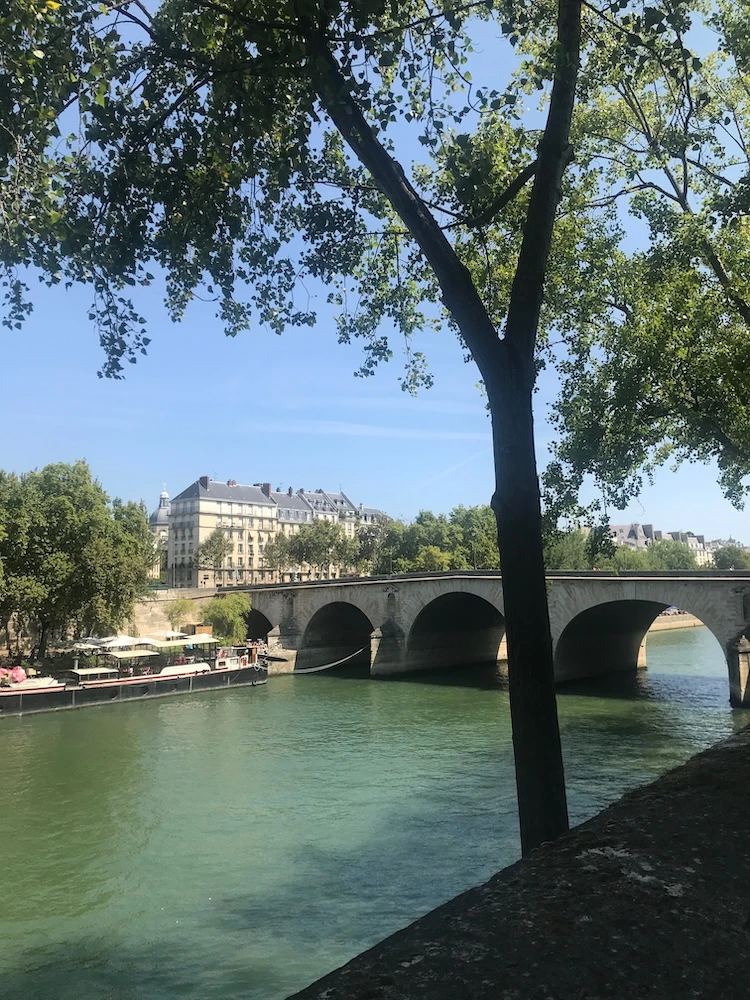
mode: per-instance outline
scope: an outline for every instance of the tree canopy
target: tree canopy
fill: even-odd
[[[750,469],[750,236],[750,60],[746,32],[750,9],[747,0],[694,3],[692,25],[704,23],[705,52],[690,52],[686,38],[691,28],[690,12],[669,4],[645,8],[661,39],[673,37],[680,46],[678,63],[665,62],[663,43],[644,48],[634,74],[623,74],[612,51],[613,38],[604,38],[581,72],[583,96],[572,126],[577,162],[599,172],[604,184],[590,203],[609,213],[612,229],[624,226],[641,234],[609,248],[606,273],[595,276],[600,303],[606,306],[590,336],[566,338],[562,393],[554,411],[561,439],[547,479],[552,492],[563,492],[573,507],[584,475],[592,473],[607,505],[623,508],[658,466],[668,461],[716,460],[725,496],[740,507],[747,492]]]
[[[194,558],[196,566],[200,569],[208,569],[213,571],[215,576],[219,574],[227,557],[233,553],[233,543],[221,528],[217,528],[206,537],[197,547]]]
[[[179,630],[180,626],[187,620],[187,616],[194,610],[193,602],[185,598],[177,598],[165,604],[164,612],[173,630]]]
[[[248,594],[241,593],[228,593],[209,600],[202,608],[203,621],[212,626],[214,634],[219,641],[231,645],[241,644],[247,638],[247,625],[246,616],[251,609],[251,603]]]
[[[716,550],[713,555],[714,564],[717,569],[728,570],[746,570],[750,569],[750,552],[739,545],[730,543]]]
[[[143,505],[110,500],[85,463],[80,461],[72,465],[54,464],[21,476],[0,471],[0,564],[3,570],[0,585],[0,619],[7,630],[12,621],[17,634],[30,632],[42,657],[51,631],[72,629],[80,633],[108,632],[120,627],[132,613],[135,600],[147,590],[148,574],[154,562],[154,543],[148,527],[147,513]]]
[[[627,571],[638,571],[653,572],[675,570],[689,570],[698,568],[695,555],[686,543],[670,539],[658,540],[643,549],[638,549],[625,545],[603,545],[594,533],[576,529],[566,532],[559,532],[549,537],[545,550],[545,563],[548,570],[583,570],[598,569],[612,572]]]

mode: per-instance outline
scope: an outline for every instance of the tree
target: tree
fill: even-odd
[[[696,569],[697,565],[695,556],[686,543],[668,539],[655,541],[646,550],[649,570],[663,570],[671,571]]]
[[[556,410],[558,431],[557,462],[548,475],[551,492],[568,491],[563,506],[574,507],[582,477],[592,472],[607,503],[622,508],[639,493],[645,480],[665,461],[716,460],[724,494],[739,507],[747,493],[750,470],[750,288],[746,279],[750,266],[750,161],[750,58],[746,30],[750,8],[747,0],[722,0],[697,5],[717,39],[717,51],[698,59],[683,46],[690,24],[686,11],[671,3],[645,9],[666,42],[674,32],[680,54],[679,63],[665,62],[663,43],[644,50],[636,73],[621,74],[612,39],[605,38],[583,72],[582,87],[597,74],[597,97],[579,110],[574,127],[578,162],[599,165],[609,192],[594,199],[602,210],[634,215],[648,231],[648,245],[630,253],[618,248],[602,277],[602,301],[612,304],[589,338],[567,337],[568,358],[563,367],[563,388]]]
[[[343,545],[346,539],[343,528],[336,522],[321,518],[317,518],[310,523],[303,525],[297,533],[290,537],[288,550],[292,562],[297,565],[306,564],[316,568],[321,575],[330,575],[331,565],[338,565]]]
[[[251,604],[249,596],[245,592],[223,594],[210,600],[203,606],[203,621],[211,625],[215,636],[223,643],[230,645],[237,645],[242,643],[247,635],[247,628],[246,615],[251,611]]]
[[[195,561],[198,569],[212,569],[215,579],[221,571],[226,558],[233,552],[232,542],[221,529],[217,528],[202,542],[198,545],[195,554]]]
[[[271,542],[267,542],[263,551],[263,564],[268,568],[275,570],[281,575],[293,562],[290,552],[289,537],[282,532],[278,532]]]
[[[602,252],[585,254],[575,185],[563,176],[572,159],[570,132],[581,52],[581,1],[449,3],[434,10],[422,0],[345,5],[332,0],[281,0],[271,6],[208,0],[170,0],[151,17],[139,2],[97,9],[84,0],[39,9],[18,3],[0,27],[6,79],[0,177],[7,180],[6,226],[0,249],[7,272],[8,323],[21,323],[29,307],[18,268],[35,264],[50,281],[86,281],[93,287],[92,317],[107,355],[102,373],[115,377],[149,345],[141,318],[126,288],[151,282],[154,263],[167,270],[168,305],[177,319],[203,284],[230,335],[246,328],[254,315],[273,330],[314,323],[314,314],[295,300],[294,287],[300,273],[337,286],[330,299],[341,307],[339,340],[361,339],[365,349],[364,375],[391,352],[381,324],[387,319],[407,339],[406,389],[430,383],[422,355],[408,345],[415,330],[446,318],[479,368],[491,417],[496,478],[492,507],[496,517],[507,623],[510,696],[523,851],[566,830],[567,818],[542,551],[541,514],[533,435],[532,396],[539,360],[535,353],[540,320],[587,329],[584,259],[601,260]],[[588,6],[584,55],[608,32],[615,36],[614,64],[629,66],[641,56],[650,27],[634,0],[602,13]],[[524,53],[523,64],[505,92],[471,85],[466,68],[474,32],[490,37],[486,20]],[[429,162],[408,174],[396,157],[392,124],[411,124]],[[525,93],[537,86],[548,94],[546,124],[524,128],[517,110]],[[73,101],[80,113],[75,135],[67,144],[56,139]],[[553,228],[560,196],[571,196],[553,249]],[[357,285],[357,312],[346,312],[346,289]],[[478,111],[482,122],[474,135],[459,130]],[[580,172],[581,186],[596,184],[598,174]],[[551,249],[552,266],[546,307],[544,294]],[[664,44],[673,62],[684,57]]]
[[[594,561],[594,568],[613,572],[630,571],[628,572],[641,571],[645,572],[653,568],[649,562],[646,550],[633,548],[625,545],[616,546],[611,555],[602,554]]]
[[[50,634],[55,630],[107,631],[120,627],[132,612],[136,599],[144,593],[154,556],[146,512],[141,505],[110,501],[83,461],[72,464],[54,464],[20,476],[0,472],[0,557],[4,572],[4,585],[0,594],[0,618],[7,628],[13,619],[17,633],[30,630],[36,635],[39,659],[44,657]]]
[[[450,512],[449,519],[459,538],[459,543],[468,567],[480,570],[484,569],[495,570],[500,568],[497,540],[497,525],[492,509],[488,504],[471,507],[460,505]]]
[[[726,570],[746,570],[750,569],[750,552],[736,544],[729,544],[716,550],[713,554],[714,565],[717,569]]]
[[[442,550],[436,546],[432,545],[428,545],[420,549],[419,553],[414,562],[414,569],[418,571],[433,572],[444,571],[450,568],[451,558],[451,554]]]
[[[193,609],[193,603],[185,598],[178,598],[165,605],[164,612],[173,630],[178,630],[189,614]]]
[[[579,528],[570,531],[557,533],[551,538],[547,539],[545,547],[545,565],[547,570],[585,570],[590,569],[592,565],[586,535]]]

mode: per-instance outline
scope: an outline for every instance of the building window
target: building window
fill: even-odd
[[[237,550],[239,554],[243,553],[243,544],[241,543],[239,543],[237,547]]]

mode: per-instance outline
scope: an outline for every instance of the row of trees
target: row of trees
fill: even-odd
[[[320,519],[301,527],[298,533],[289,536],[280,532],[263,550],[263,566],[282,574],[309,567],[322,577],[330,576],[334,568],[341,574],[381,575],[398,573],[477,569],[496,570],[500,568],[494,513],[487,504],[468,507],[460,505],[446,515],[422,510],[412,523],[384,517],[359,528],[352,538],[337,523]],[[669,539],[661,540],[642,550],[613,544],[605,524],[589,530],[550,531],[545,535],[544,558],[546,570],[633,570],[654,571],[698,569],[696,557],[687,544]],[[221,530],[217,528],[197,549],[195,558],[197,567],[218,572],[232,551],[232,544]],[[719,569],[750,569],[750,552],[735,544],[729,544],[713,553],[713,565]]]
[[[686,543],[668,539],[659,540],[644,549],[614,545],[605,528],[597,528],[588,533],[576,529],[565,532],[556,532],[545,539],[545,565],[548,570],[586,570],[595,569],[609,571],[674,571],[699,569],[695,555]],[[713,552],[713,567],[722,570],[741,570],[750,569],[750,552],[736,544],[729,544]]]
[[[332,521],[318,519],[301,527],[297,533],[289,535],[279,532],[263,551],[263,565],[282,573],[308,566],[323,577],[330,575],[334,566],[340,573],[379,574],[458,569],[495,569],[499,567],[495,518],[489,505],[473,507],[459,506],[447,515],[421,511],[413,523],[383,517],[358,529],[353,536],[346,533],[342,526]],[[232,551],[230,544],[218,529],[198,547],[196,558],[201,568],[221,569],[224,558]]]
[[[21,476],[0,471],[0,626],[7,632],[9,652],[14,633],[17,652],[25,639],[35,643],[40,660],[44,655],[51,633],[70,629],[78,634],[105,633],[116,630],[131,616],[136,599],[145,593],[156,553],[144,505],[110,500],[84,461],[71,464],[53,464]]]

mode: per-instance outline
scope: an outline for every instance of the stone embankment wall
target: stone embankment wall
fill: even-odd
[[[135,636],[148,636],[152,631],[169,629],[171,627],[164,610],[167,604],[176,599],[188,599],[195,609],[187,615],[183,624],[201,624],[201,609],[204,603],[214,595],[215,591],[208,592],[204,589],[197,588],[191,589],[184,588],[154,591],[144,600],[137,603],[130,627]]]
[[[745,729],[653,783],[628,794],[592,820],[432,912],[296,995],[296,1000],[458,1000],[628,1000],[747,999],[750,862],[746,833],[750,826],[750,729]]]
[[[658,616],[651,626],[649,632],[659,631],[691,627],[703,626],[703,622],[694,616],[687,613],[679,613],[681,614],[663,615]]]

